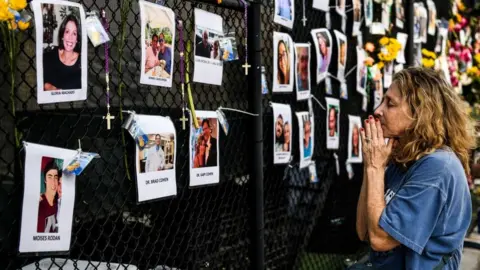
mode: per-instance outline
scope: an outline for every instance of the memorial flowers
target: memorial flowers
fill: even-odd
[[[10,78],[10,93],[11,113],[15,118],[15,99],[14,97],[15,83],[16,59],[18,54],[20,37],[24,31],[30,27],[30,23],[31,17],[25,9],[27,5],[27,0],[0,0],[0,29],[5,49],[5,57],[7,60]],[[15,129],[15,143],[18,148],[20,145],[20,138],[17,129]]]

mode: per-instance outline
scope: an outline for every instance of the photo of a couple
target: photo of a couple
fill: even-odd
[[[212,167],[217,166],[217,146],[218,130],[216,124],[218,119],[214,118],[208,118],[200,119],[199,117],[198,122],[201,123],[199,129],[197,129],[193,137],[194,143],[194,148],[192,149],[193,163],[193,168]]]

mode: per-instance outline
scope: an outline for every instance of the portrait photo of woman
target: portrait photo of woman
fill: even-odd
[[[359,155],[359,129],[358,125],[355,124],[353,127],[352,132],[352,145],[351,156],[354,157],[358,157]]]
[[[290,82],[290,72],[289,53],[288,48],[283,40],[278,41],[278,50],[277,71],[278,69],[277,76],[277,80],[278,84],[289,84]]]
[[[326,102],[326,133],[327,149],[338,149],[339,145],[339,128],[340,120],[339,122],[340,112],[340,104],[339,100],[334,98],[327,97],[325,98]]]
[[[294,60],[295,52],[294,43],[290,36],[286,33],[274,32],[273,39],[273,92],[293,92],[294,82],[295,65]]]
[[[44,91],[76,89],[81,89],[82,85],[81,78],[82,72],[80,55],[82,43],[81,37],[81,25],[77,14],[79,9],[71,8],[71,12],[63,17],[59,25],[57,35],[53,35],[53,43],[47,45],[44,50],[43,63],[44,86],[43,87]],[[54,12],[56,5],[50,4],[42,4],[47,13]],[[50,29],[46,33],[50,33]]]
[[[348,157],[347,162],[350,163],[360,163],[363,161],[362,160],[360,133],[362,125],[360,116],[348,115],[349,122],[348,147]]]
[[[321,28],[323,29],[312,29],[311,34],[315,46],[317,58],[317,66],[316,70],[317,76],[317,83],[323,80],[327,75],[331,57],[331,47],[332,41],[330,33],[329,33],[328,29]]]
[[[74,101],[86,99],[87,86],[87,35],[84,29],[85,14],[83,8],[80,4],[66,1],[55,1],[55,5],[49,2],[45,3],[40,0],[31,3],[35,18],[36,26],[36,51],[37,59],[36,63],[37,71],[37,101],[39,104],[48,103]]]
[[[336,107],[332,105],[332,106],[329,107],[328,114],[328,135],[329,137],[333,137],[337,136],[337,112]]]

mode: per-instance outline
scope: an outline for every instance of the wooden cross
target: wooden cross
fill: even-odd
[[[110,130],[111,128],[111,121],[109,121],[115,119],[115,117],[113,116],[108,112],[106,116],[105,116],[102,118],[107,120],[107,130]]]
[[[302,19],[303,23],[303,26],[306,26],[307,17],[306,19],[305,15]]]
[[[247,63],[249,62],[245,62],[245,64],[241,66],[244,68],[245,68],[245,75],[248,75],[248,69],[252,66]]]
[[[180,119],[182,122],[182,127],[184,131],[186,127],[185,122],[189,120],[186,118],[184,113],[182,113],[182,117]]]

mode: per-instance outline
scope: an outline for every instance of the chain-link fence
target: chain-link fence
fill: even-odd
[[[86,261],[116,263],[147,269],[166,266],[182,269],[249,269],[252,255],[257,247],[251,244],[252,190],[250,186],[252,143],[248,135],[253,117],[233,112],[225,112],[231,127],[227,136],[220,131],[220,181],[218,185],[192,189],[188,187],[189,170],[188,155],[189,130],[183,130],[180,119],[182,102],[179,66],[179,51],[176,47],[173,88],[153,87],[139,84],[141,55],[140,44],[140,19],[138,2],[131,0],[102,1],[80,0],[86,11],[105,9],[110,25],[109,32],[112,40],[110,53],[112,112],[115,116],[111,130],[106,129],[105,79],[103,46],[88,48],[88,96],[87,101],[40,105],[36,102],[35,29],[30,29],[22,40],[18,62],[14,96],[10,96],[10,81],[6,65],[0,65],[0,136],[4,138],[0,142],[0,251],[3,269],[17,269],[32,263],[32,269],[45,269],[38,260],[52,257]],[[355,91],[356,38],[351,36],[352,12],[347,12],[348,58],[346,68],[347,75],[348,100],[340,100],[340,149],[336,151],[326,150],[326,112],[314,102],[315,148],[313,154],[320,183],[310,183],[308,169],[298,169],[298,123],[293,119],[293,161],[291,166],[273,164],[273,117],[269,101],[290,104],[293,112],[308,111],[307,101],[296,101],[295,93],[263,95],[263,144],[265,269],[341,269],[346,255],[323,254],[319,252],[348,253],[359,255],[359,243],[355,234],[355,208],[362,177],[361,164],[353,165],[355,176],[349,180],[345,168],[348,139],[348,114],[366,117],[361,108],[362,96]],[[14,140],[14,126],[19,130],[22,140],[60,147],[75,149],[80,138],[83,150],[100,154],[101,158],[92,162],[77,180],[71,247],[70,253],[48,256],[17,256],[23,186],[22,166],[24,154]],[[141,114],[168,115],[174,120],[177,133],[177,197],[138,205],[135,196],[134,142],[120,127],[125,115],[120,111],[132,109]],[[261,54],[270,90],[273,70],[273,31],[289,33],[295,42],[311,42],[310,29],[325,27],[325,13],[311,9],[312,0],[305,0],[307,23],[303,27],[303,1],[295,1],[295,23],[292,31],[273,24],[274,0],[261,1]],[[247,81],[239,60],[225,63],[222,86],[191,83],[194,104],[197,110],[216,110],[219,106],[248,110],[249,102]],[[165,2],[184,23],[187,40],[193,37],[194,7],[221,15],[227,32],[235,31],[237,41],[244,41],[243,11],[238,0],[237,8],[226,8],[212,0],[210,4],[193,1],[169,0]],[[312,79],[312,94],[322,102],[325,95],[325,83],[315,84]],[[340,29],[341,17],[332,10],[332,29]],[[332,79],[333,97],[339,97],[340,83]],[[338,154],[341,167],[340,175],[336,176],[334,152]],[[240,43],[238,51],[242,60],[245,48]],[[334,48],[331,62],[336,62],[338,52]],[[312,57],[311,70],[315,70],[316,58]],[[195,69],[192,56],[188,61]],[[347,0],[347,9],[353,4]],[[3,58],[4,46],[0,48]],[[364,39],[369,37],[364,30]]]

